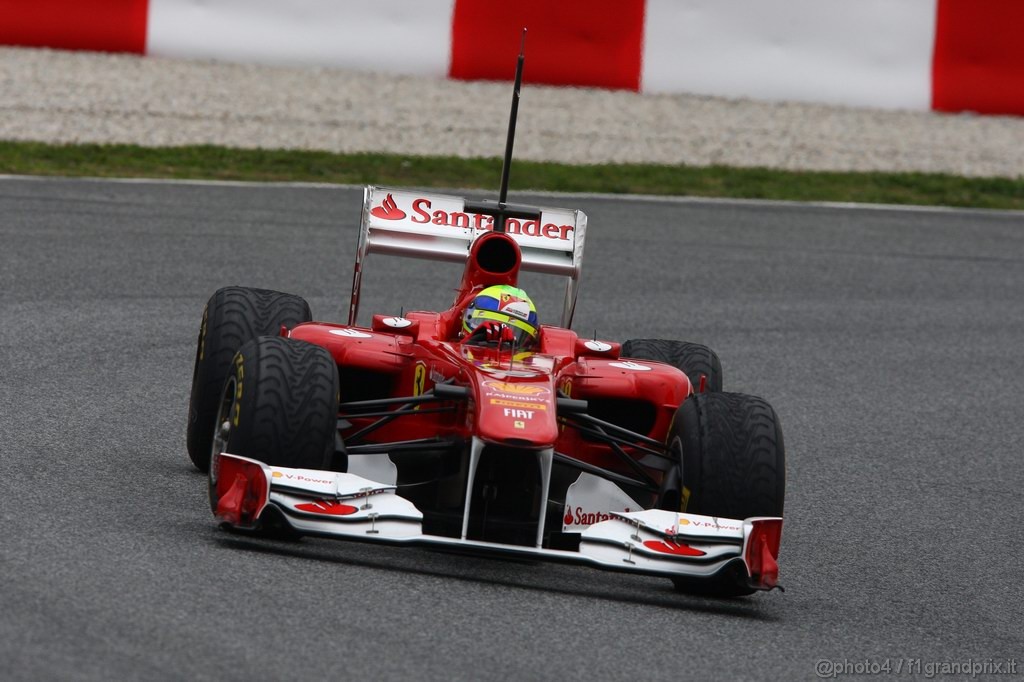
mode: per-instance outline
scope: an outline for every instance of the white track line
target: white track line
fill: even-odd
[[[516,190],[514,194],[524,196],[561,197],[618,201],[716,205],[750,207],[807,207],[852,210],[954,213],[987,215],[996,214],[1024,215],[1024,209],[996,209],[914,205],[908,204],[886,204],[843,202],[751,199],[664,195],[625,194],[590,192],[573,193],[569,192],[534,190]],[[192,179],[78,177],[51,175],[16,175],[0,174],[0,180],[42,181],[55,180],[89,183],[104,183],[203,186],[248,188],[261,187],[355,190],[362,190],[364,185],[291,181],[243,181]],[[426,192],[487,195],[489,190],[449,188],[427,188]]]

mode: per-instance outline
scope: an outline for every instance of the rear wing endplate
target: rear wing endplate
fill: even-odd
[[[494,217],[467,209],[467,201],[460,197],[403,189],[369,186],[365,190],[356,255],[348,325],[356,325],[363,264],[370,252],[451,262],[465,262],[474,239],[493,228]],[[538,207],[540,218],[535,220],[506,218],[506,233],[515,239],[522,253],[521,270],[567,277],[562,326],[568,328],[571,324],[579,285],[587,219],[586,214],[578,210]]]

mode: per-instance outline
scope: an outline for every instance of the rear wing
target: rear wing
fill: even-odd
[[[465,262],[474,239],[494,228],[494,216],[474,211],[483,209],[480,202],[468,203],[461,197],[403,189],[369,186],[365,190],[357,248],[348,325],[355,325],[358,311],[363,264],[370,252],[451,262]],[[522,253],[521,270],[567,277],[562,326],[568,328],[571,324],[579,285],[587,219],[586,214],[579,210],[539,207],[522,207],[524,216],[531,212],[539,212],[539,219],[509,217],[505,219],[505,230],[518,244]]]

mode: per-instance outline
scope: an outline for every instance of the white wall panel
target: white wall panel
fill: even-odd
[[[172,57],[221,59],[226,61],[283,64],[337,65],[355,69],[445,77],[449,65],[453,0],[362,0],[150,0],[147,45],[147,54]]]
[[[929,109],[931,96],[931,64],[935,27],[935,0],[647,0],[642,86],[644,92],[682,92],[776,100],[793,100],[894,108]]]

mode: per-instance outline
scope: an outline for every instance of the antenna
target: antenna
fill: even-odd
[[[512,159],[522,76],[525,57],[525,42],[527,30],[524,26],[522,33],[520,51],[517,61],[505,153],[503,163],[499,196],[499,205],[504,209],[507,199],[510,169]],[[495,226],[495,231],[504,232],[505,216],[498,216]]]
[[[488,201],[466,201],[463,208],[468,212],[493,216],[493,232],[506,233],[506,218],[513,218],[525,220],[540,220],[541,212],[539,208],[528,206],[507,204],[510,168],[512,159],[522,76],[525,57],[525,42],[527,29],[523,27],[520,50],[517,61],[511,108],[498,202]]]

